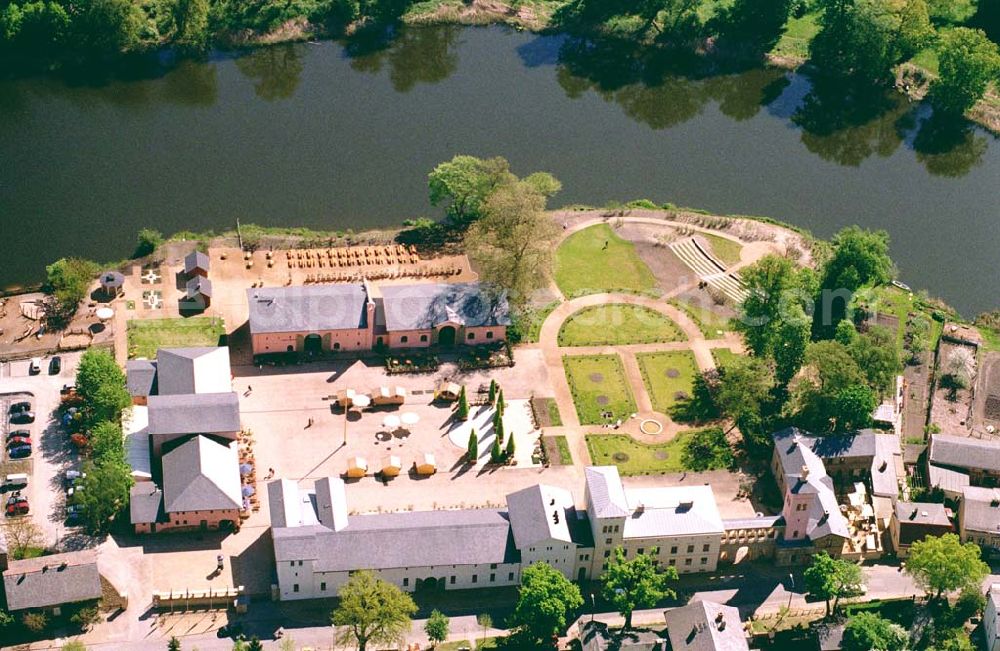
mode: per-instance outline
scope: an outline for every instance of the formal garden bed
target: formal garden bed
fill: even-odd
[[[684,341],[686,337],[677,325],[665,315],[646,307],[626,304],[610,304],[584,308],[571,315],[564,323],[558,335],[558,345],[563,347],[606,345],[617,345]]]
[[[563,356],[563,362],[567,378],[579,419],[582,424],[601,424],[614,422],[619,419],[624,420],[636,411],[636,404],[628,385],[621,359],[616,353],[611,355]]]
[[[694,322],[706,339],[715,339],[720,338],[722,333],[730,329],[730,319],[705,306],[700,306],[689,298],[677,297],[668,302],[687,314]],[[715,309],[719,309],[716,305]]]
[[[465,347],[461,350],[457,363],[459,368],[463,370],[471,370],[510,367],[514,365],[513,356],[509,345],[505,342],[496,342],[496,343]]]
[[[562,425],[561,417],[557,403],[554,398],[544,397],[532,397],[530,402],[536,427],[540,428],[549,427],[557,427]]]
[[[622,292],[660,294],[655,277],[636,252],[632,243],[620,237],[606,224],[598,224],[572,234],[563,241],[556,251],[555,280],[562,293],[568,298],[590,294],[610,292]]]
[[[736,359],[741,356],[728,348],[715,348],[711,350],[715,363],[718,368],[722,368],[731,363]]]
[[[693,353],[689,351],[668,351],[670,352],[643,353],[636,355],[644,383],[655,411],[666,414],[676,403],[691,398],[694,380],[699,371]]]
[[[542,438],[542,447],[549,465],[572,465],[573,461],[567,438],[561,434],[554,436],[546,436]]]
[[[226,332],[223,320],[217,317],[191,317],[187,318],[175,318],[130,320],[127,324],[128,355],[129,359],[142,358],[154,359],[159,348],[185,347],[214,347],[223,344]]]
[[[656,444],[648,444],[637,441],[628,435],[596,433],[586,435],[587,446],[593,465],[616,465],[623,476],[658,474],[731,468],[733,464],[733,454],[720,427],[681,432],[667,442]]]
[[[718,235],[707,233],[699,233],[699,236],[708,242],[711,252],[717,260],[721,262],[728,268],[740,262],[741,256],[742,244]]]
[[[400,353],[386,356],[385,361],[386,371],[388,375],[414,373],[431,373],[437,371],[440,366],[440,361],[437,355],[429,353]]]

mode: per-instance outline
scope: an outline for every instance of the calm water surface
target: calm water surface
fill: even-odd
[[[206,62],[158,65],[137,74],[102,80],[35,78],[0,82],[0,286],[40,279],[45,262],[69,254],[108,260],[129,254],[137,229],[150,225],[164,232],[230,228],[235,222],[359,229],[437,213],[427,204],[426,173],[456,153],[507,156],[517,173],[550,170],[565,184],[555,203],[592,203],[643,198],[718,211],[770,215],[826,236],[851,223],[888,229],[903,280],[943,297],[967,315],[1000,305],[995,289],[1000,285],[1000,142],[980,130],[937,124],[924,111],[890,98],[855,109],[838,105],[800,76],[762,70],[697,78],[668,74],[659,62],[561,37],[543,37],[496,28],[437,27],[406,30],[385,48],[327,43],[275,47],[241,56],[217,56]]]

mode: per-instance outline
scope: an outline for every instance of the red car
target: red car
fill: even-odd
[[[31,441],[30,437],[20,436],[14,436],[9,439],[7,443],[8,448],[14,447],[18,445],[31,445]]]
[[[29,504],[27,498],[17,496],[13,496],[7,501],[6,510],[6,515],[9,516],[25,515],[29,513]]]

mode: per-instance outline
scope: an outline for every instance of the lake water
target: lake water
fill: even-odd
[[[0,81],[0,286],[40,280],[45,263],[68,254],[107,260],[128,256],[139,228],[150,226],[165,232],[231,228],[235,222],[361,229],[439,213],[427,203],[426,174],[438,163],[458,153],[508,157],[515,172],[551,171],[565,188],[550,205],[645,198],[721,212],[770,215],[827,236],[849,223],[889,230],[902,280],[941,296],[968,316],[1000,305],[994,289],[1000,285],[1000,142],[981,130],[937,124],[924,113],[891,96],[855,109],[829,101],[840,94],[812,88],[806,78],[771,70],[697,77],[671,74],[672,66],[637,54],[554,36],[539,36],[497,28],[434,27],[405,30],[384,47],[330,42],[273,47],[238,56],[216,55],[206,62],[161,63],[106,79],[37,77]]]

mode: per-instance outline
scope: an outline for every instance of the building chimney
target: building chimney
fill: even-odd
[[[916,508],[914,508],[911,514],[909,519],[912,520],[913,520],[917,517],[918,511]]]
[[[717,630],[721,632],[725,630],[726,627],[726,623],[724,619],[721,619],[718,622]],[[720,618],[721,618],[721,614],[720,613]]]
[[[716,623],[720,623],[724,621],[724,616],[722,612],[718,612],[715,619]]]
[[[810,470],[809,472],[809,467],[805,465],[803,465],[801,469],[801,471],[800,475],[803,481],[807,480],[809,476]]]

